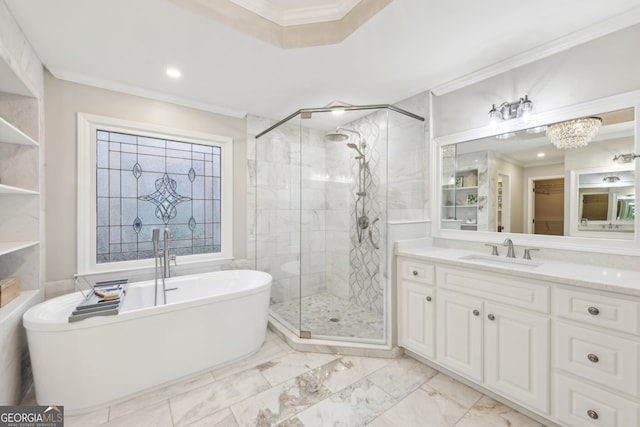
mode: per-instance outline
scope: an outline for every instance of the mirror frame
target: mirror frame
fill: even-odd
[[[443,229],[441,225],[442,199],[441,183],[442,175],[442,150],[445,146],[493,136],[509,132],[514,132],[537,126],[570,120],[575,118],[595,115],[628,108],[634,108],[634,153],[640,154],[640,90],[639,90],[535,114],[534,119],[526,123],[521,119],[514,119],[499,124],[497,128],[483,127],[431,139],[431,186],[432,202],[431,206],[432,234],[434,238],[490,243],[501,243],[506,238],[510,238],[518,245],[589,252],[595,252],[625,255],[640,255],[640,215],[636,215],[634,223],[635,229],[634,238],[628,240],[571,236],[554,236],[514,233],[457,230]],[[636,173],[635,180],[636,193],[640,187],[640,173]],[[640,159],[635,159],[633,164],[636,171],[640,169]]]

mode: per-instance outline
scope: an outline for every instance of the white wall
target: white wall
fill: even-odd
[[[76,272],[76,113],[81,112],[226,136],[233,138],[234,152],[234,177],[233,238],[234,258],[246,258],[246,125],[244,119],[238,119],[144,98],[73,83],[57,79],[47,73],[45,77],[45,134],[48,144],[45,156],[46,200],[46,282],[69,281]]]
[[[545,58],[500,74],[477,83],[433,98],[433,136],[437,137],[486,126],[488,119],[487,114],[493,104],[498,104],[504,101],[512,102],[527,94],[534,103],[538,112],[550,111],[558,108],[622,93],[640,88],[640,56],[637,51],[640,40],[640,24],[638,24]]]

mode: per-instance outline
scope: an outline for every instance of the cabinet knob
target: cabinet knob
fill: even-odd
[[[479,314],[479,310],[475,309],[474,308],[473,312],[472,312],[474,316],[479,316],[480,312]]]
[[[588,354],[587,357],[589,361],[595,363],[599,362],[599,357],[597,355],[593,354]]]
[[[430,302],[432,299],[432,297],[431,296],[427,296],[426,299],[426,301]]]
[[[419,274],[417,270],[413,270],[412,272],[413,276],[418,276],[418,274]]]
[[[598,315],[599,313],[599,309],[596,307],[590,306],[588,309],[589,314],[594,315]]]
[[[597,412],[593,410],[589,410],[588,409],[587,414],[591,419],[595,419],[594,420],[599,418],[599,416]]]
[[[489,320],[493,321],[495,320],[495,316],[493,314],[489,314],[488,317]]]

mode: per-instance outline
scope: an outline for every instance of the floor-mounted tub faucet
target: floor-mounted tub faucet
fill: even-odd
[[[154,302],[154,306],[157,306],[158,282],[159,275],[160,276],[162,283],[164,299],[164,303],[166,304],[166,293],[165,288],[164,273],[162,263],[161,255],[159,249],[159,229],[152,229],[152,239],[154,255],[155,263],[155,285]],[[160,258],[160,265],[157,264]]]
[[[164,248],[163,253],[164,273],[164,277],[167,278],[171,277],[170,270],[170,262],[172,261],[176,262],[176,255],[169,255],[169,250],[170,230],[167,228],[165,228],[164,233]]]
[[[508,246],[507,255],[505,255],[509,258],[516,258],[512,240],[510,238],[506,238],[503,244],[503,246]]]

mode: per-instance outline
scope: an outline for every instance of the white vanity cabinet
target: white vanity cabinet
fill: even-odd
[[[556,383],[557,417],[564,423],[578,427],[604,426],[619,427],[640,425],[640,334],[639,326],[640,300],[635,297],[560,287],[554,292],[555,310],[558,319],[555,325],[556,364],[557,370]]]
[[[549,413],[549,340],[550,320],[547,311],[549,306],[548,287],[502,275],[484,273],[480,274],[476,271],[437,266],[436,280],[437,286],[437,344],[436,361],[446,367],[479,383],[501,395],[544,413]]]
[[[399,317],[399,345],[422,357],[435,367],[442,367],[559,425],[575,427],[640,427],[640,296],[625,293],[626,288],[598,287],[597,283],[585,282],[585,286],[578,286],[574,281],[537,274],[533,271],[480,268],[464,263],[447,262],[444,254],[432,256],[398,255]],[[459,251],[454,253],[458,260],[461,256]]]
[[[434,330],[435,309],[434,266],[408,260],[403,260],[398,263],[399,303],[399,337],[400,345],[427,357],[434,357],[435,328]]]

